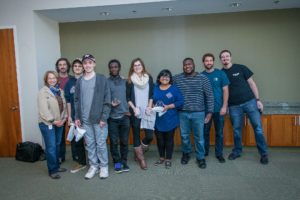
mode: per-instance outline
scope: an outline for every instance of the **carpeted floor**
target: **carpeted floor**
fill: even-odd
[[[211,148],[211,154],[207,158],[207,169],[201,169],[196,165],[194,154],[188,165],[183,166],[180,163],[181,154],[178,147],[176,148],[171,169],[165,169],[164,166],[154,166],[153,164],[157,158],[157,152],[154,145],[146,155],[149,170],[144,171],[139,169],[137,165],[133,160],[133,152],[130,150],[129,159],[130,173],[115,174],[113,170],[112,163],[110,161],[110,175],[108,179],[103,180],[96,176],[91,180],[85,180],[84,175],[87,169],[76,174],[72,174],[69,172],[62,173],[62,178],[59,180],[52,180],[47,175],[46,162],[26,163],[14,160],[14,158],[0,158],[0,200],[75,200],[79,199],[95,200],[102,199],[108,200],[112,199],[119,200],[133,200],[137,199],[178,200],[207,199],[212,200],[218,199],[222,200],[231,199],[249,199],[296,200],[300,199],[300,148],[270,148],[270,163],[266,166],[259,164],[259,157],[256,148],[245,148],[242,157],[234,161],[227,160],[227,156],[230,151],[229,147],[225,149],[226,161],[224,164],[218,163],[213,155],[214,151]],[[68,160],[61,166],[70,169],[74,163],[70,158],[70,152],[68,151]]]

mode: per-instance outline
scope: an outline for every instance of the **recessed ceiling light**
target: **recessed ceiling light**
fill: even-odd
[[[107,16],[110,15],[110,12],[100,12],[99,14],[103,16]]]
[[[162,8],[163,11],[168,11],[169,12],[173,11],[173,9],[169,7]]]
[[[236,2],[232,2],[231,4],[230,2],[230,7],[236,8],[242,5],[240,4],[242,3]]]

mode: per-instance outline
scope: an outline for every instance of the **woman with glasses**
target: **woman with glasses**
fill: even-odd
[[[177,112],[177,109],[181,108],[183,104],[183,97],[180,91],[173,83],[172,74],[168,69],[164,69],[158,74],[155,89],[154,87],[153,101],[155,105],[153,109],[158,112],[156,117],[155,126],[155,133],[157,140],[157,144],[159,155],[159,159],[155,164],[156,166],[160,165],[164,163],[167,170],[171,167],[171,161],[173,152],[174,142],[174,134],[175,130],[179,124],[179,120]]]

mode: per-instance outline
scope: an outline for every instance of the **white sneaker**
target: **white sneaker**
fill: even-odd
[[[100,171],[99,177],[102,179],[104,179],[108,177],[109,176],[108,167],[102,167],[101,166]]]
[[[85,179],[90,179],[94,177],[97,172],[98,174],[98,169],[92,166],[91,166],[88,171],[85,175]]]

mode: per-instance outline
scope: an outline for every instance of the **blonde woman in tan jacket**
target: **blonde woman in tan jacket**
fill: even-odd
[[[59,172],[64,172],[67,170],[64,168],[60,168],[59,159],[60,145],[63,132],[63,127],[65,122],[67,118],[66,103],[64,96],[63,90],[58,87],[58,76],[56,72],[52,71],[47,71],[44,76],[44,87],[41,88],[38,95],[39,122],[39,127],[41,131],[45,144],[45,150],[47,162],[49,176],[53,179],[59,179],[60,177]]]

